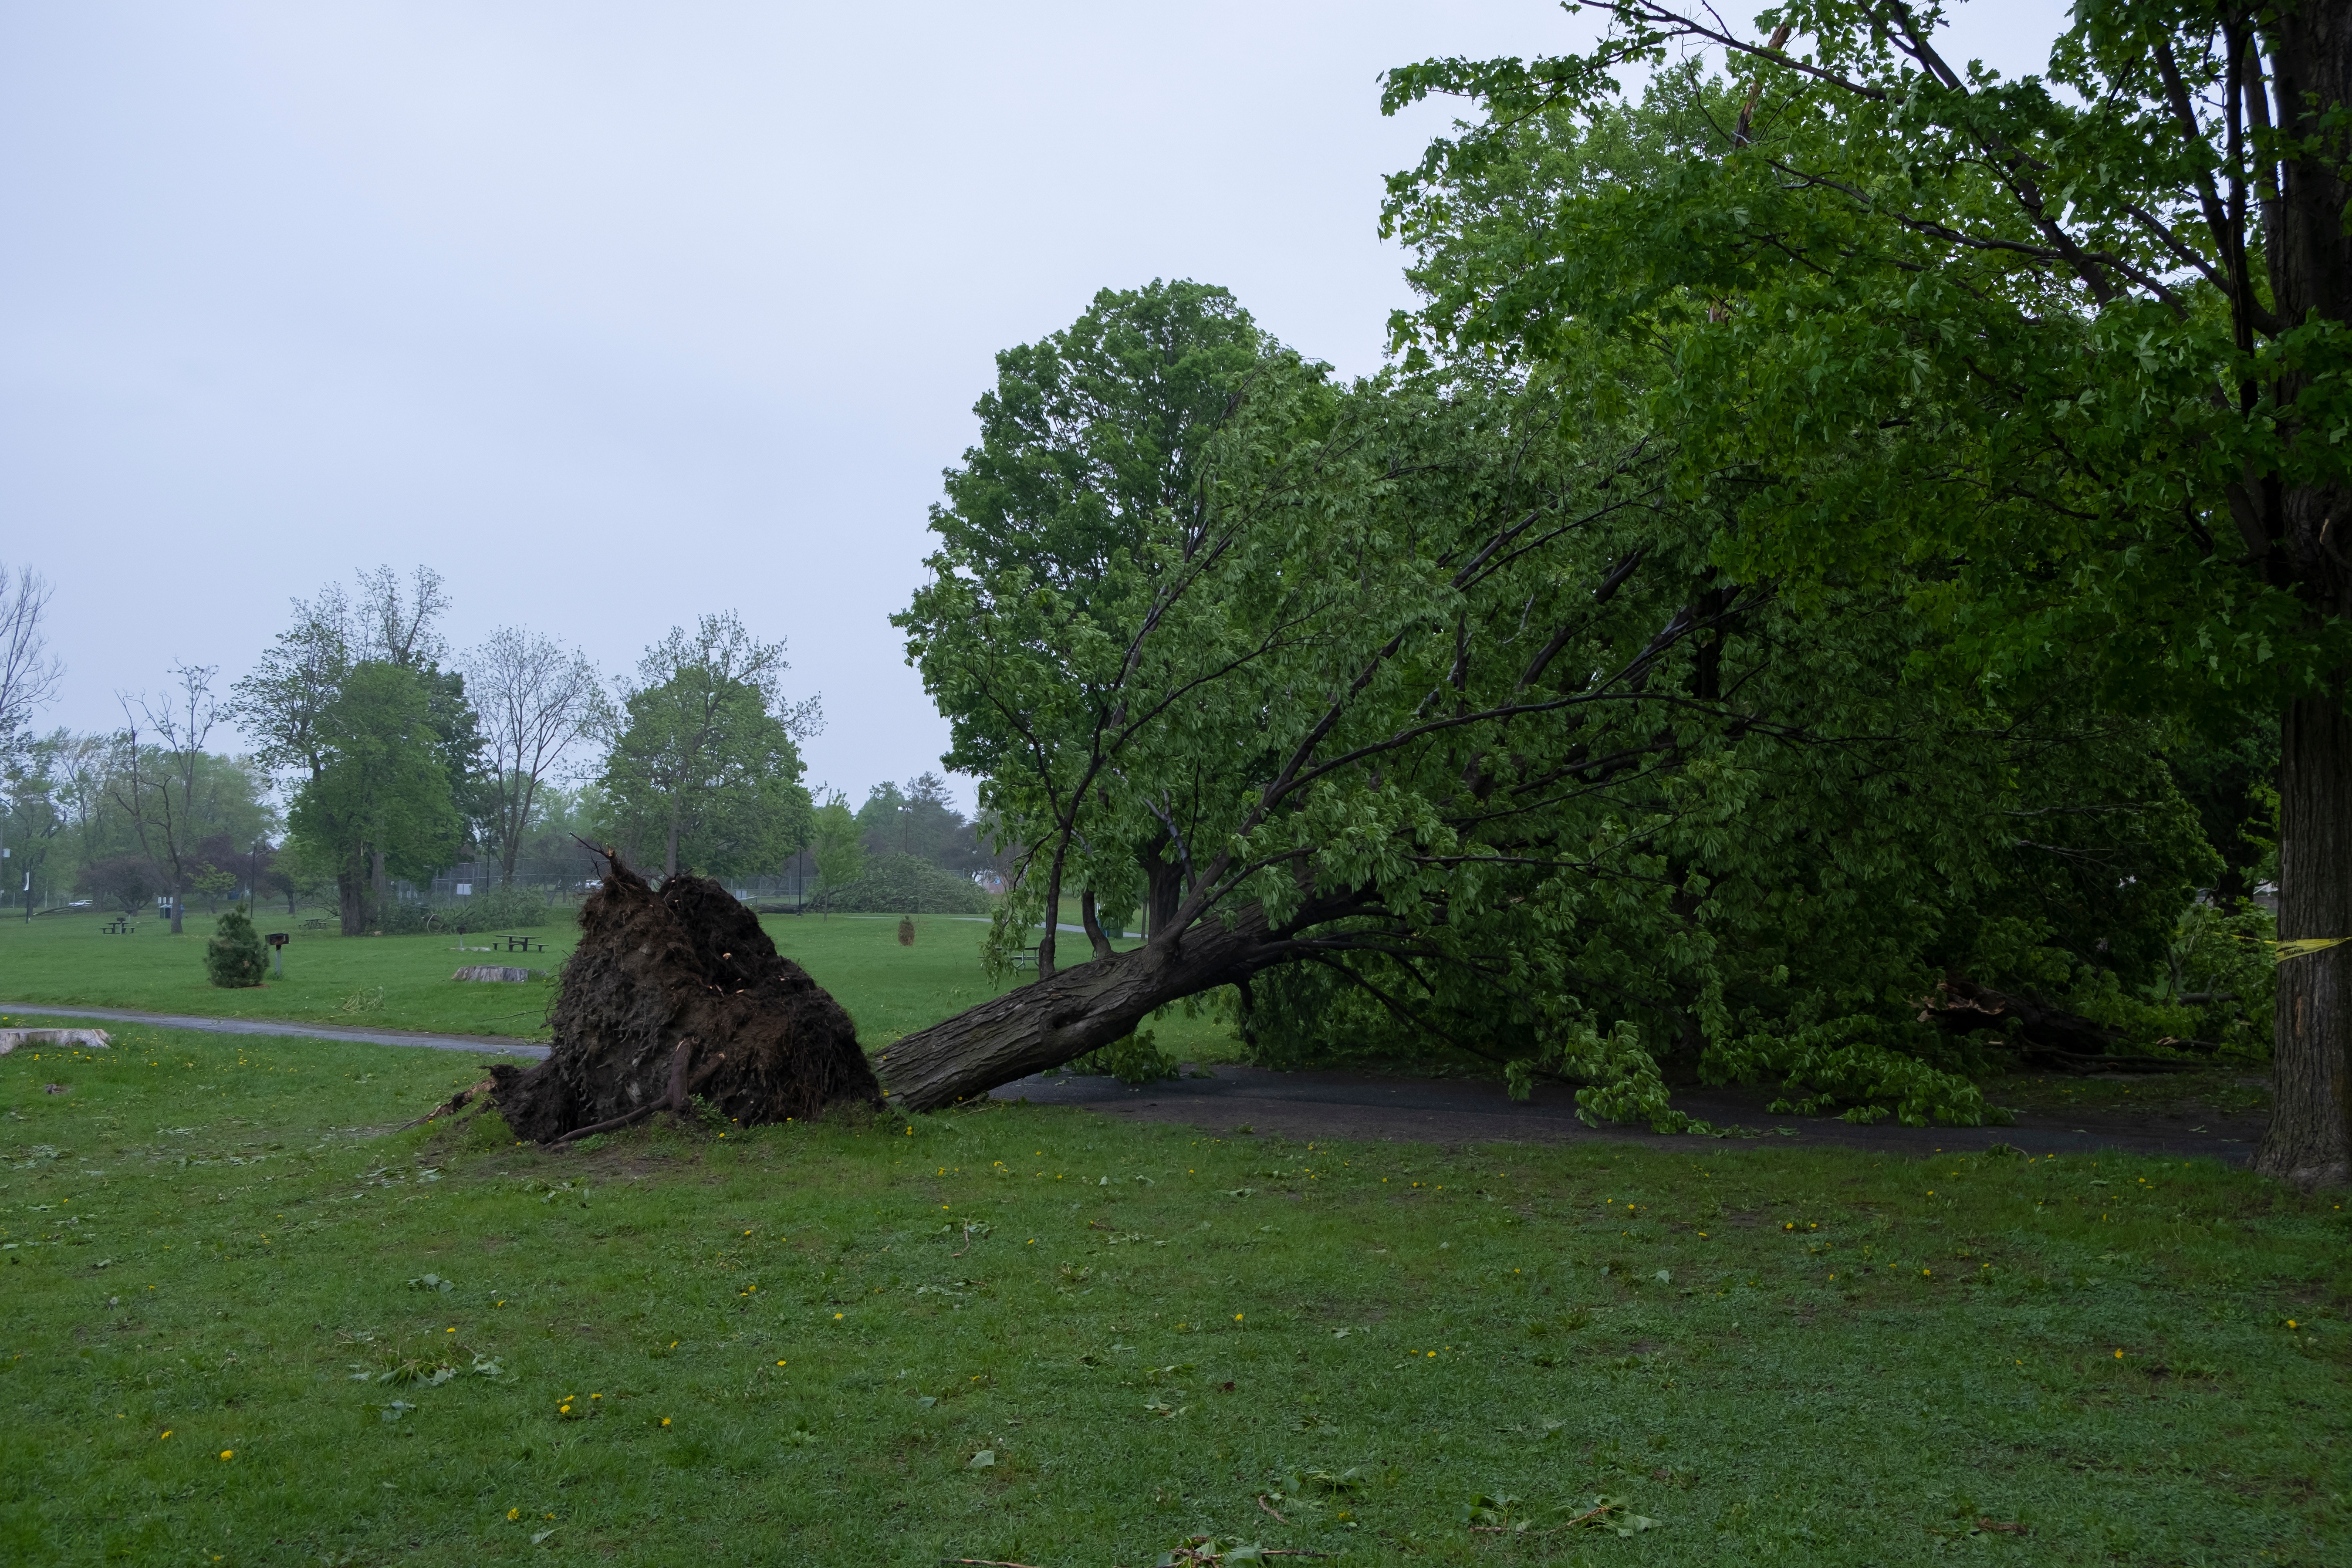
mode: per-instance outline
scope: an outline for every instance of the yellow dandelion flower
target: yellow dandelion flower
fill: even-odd
[[[225,1449],[220,1452],[219,1458],[224,1461],[231,1460],[234,1455],[234,1449]]]
[[[507,1517],[510,1521],[519,1519],[520,1513],[519,1508],[510,1508],[508,1513]]]
[[[663,1417],[660,1422],[660,1426],[664,1427],[668,1427],[671,1424],[671,1419],[667,1417]]]

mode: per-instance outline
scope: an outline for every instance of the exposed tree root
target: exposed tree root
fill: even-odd
[[[880,1101],[880,1090],[843,1009],[798,966],[778,953],[755,915],[715,882],[689,876],[669,878],[658,891],[607,851],[608,873],[581,911],[582,942],[563,967],[550,1058],[530,1068],[495,1067],[490,1094],[517,1136],[549,1145],[633,1125],[664,1110],[684,1113],[698,1100],[744,1126],[814,1117],[838,1100]]]

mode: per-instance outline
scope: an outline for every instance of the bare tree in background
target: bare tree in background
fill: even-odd
[[[551,638],[513,627],[503,627],[460,660],[493,757],[490,797],[503,886],[512,886],[517,858],[531,825],[539,793],[574,745],[606,730],[613,715],[595,667],[579,650],[565,650]]]
[[[440,574],[423,565],[415,567],[405,590],[392,568],[383,564],[372,572],[359,571],[360,601],[353,627],[356,658],[383,660],[410,669],[438,666],[446,655],[446,643],[433,627],[450,605]]]
[[[218,667],[178,666],[170,670],[180,689],[157,708],[142,695],[135,699],[117,693],[127,721],[120,738],[122,758],[110,785],[113,798],[131,823],[143,854],[165,884],[171,900],[171,931],[182,934],[186,890],[195,846],[195,788],[205,741],[220,714],[210,687]],[[153,740],[142,738],[142,721]]]
[[[32,712],[53,699],[65,669],[61,661],[48,653],[43,625],[52,591],[47,581],[30,568],[10,569],[0,563],[0,763],[15,757],[23,746]]]

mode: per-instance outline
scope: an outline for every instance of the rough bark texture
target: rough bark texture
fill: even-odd
[[[877,1061],[893,1104],[912,1111],[938,1109],[982,1095],[1002,1084],[1057,1066],[1126,1037],[1157,1006],[1223,984],[1244,983],[1252,973],[1296,956],[1286,938],[1269,930],[1261,910],[1252,907],[1230,928],[1214,920],[1155,937],[1140,948],[1059,971],[900,1040]]]
[[[2352,189],[2345,175],[2346,131],[2333,121],[2352,102],[2352,5],[2344,0],[2308,0],[2270,11],[2263,23],[2282,131],[2309,150],[2282,161],[2278,195],[2264,202],[2271,282],[2279,321],[2291,325],[2315,316],[2339,324],[2352,318],[2352,237],[2342,220]],[[2276,993],[2273,1121],[2253,1162],[2260,1172],[2307,1187],[2352,1183],[2352,1019],[2346,1011],[2352,977],[2352,951],[2339,948],[2283,963]],[[2352,733],[2340,681],[2336,689],[2298,700],[2284,714],[2280,776],[2281,937],[2352,936]],[[2352,615],[2352,563],[2343,539],[2352,495],[2328,485],[2286,489],[2273,481],[2263,489],[2261,511],[2273,547],[2265,563],[2274,581],[2290,582],[2318,624]],[[2291,406],[2307,387],[2307,377],[2290,374],[2274,388],[2290,439],[2306,439]]]
[[[2256,1169],[2301,1186],[2342,1185],[2352,1180],[2352,1071],[2347,1071],[2347,990],[2352,976],[2352,943],[2284,962],[2277,970],[2272,1121],[2256,1155]],[[2340,700],[2334,694],[2302,700],[2289,709],[2282,732],[2279,935],[2284,939],[2352,935],[2352,725]]]
[[[563,970],[550,1058],[527,1069],[496,1067],[492,1097],[516,1135],[545,1143],[630,1124],[664,1109],[684,1110],[696,1096],[744,1126],[814,1116],[838,1100],[880,1101],[880,1089],[845,1011],[799,967],[778,953],[755,915],[715,882],[694,877],[667,878],[658,891],[614,857],[602,885],[582,909],[582,941]]]
[[[366,916],[360,859],[354,855],[348,858],[337,877],[340,931],[344,937],[356,937],[364,934]]]

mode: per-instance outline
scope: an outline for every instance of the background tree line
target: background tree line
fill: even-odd
[[[105,735],[32,734],[29,717],[63,679],[42,632],[47,586],[29,573],[10,576],[0,609],[0,738],[5,748],[0,839],[18,897],[70,893],[123,913],[166,902],[175,928],[189,899],[214,909],[231,896],[327,903],[348,935],[383,928],[412,889],[453,866],[474,863],[478,889],[578,885],[593,872],[579,840],[614,845],[633,862],[659,872],[798,879],[818,889],[857,881],[872,856],[908,855],[965,879],[988,862],[937,775],[877,788],[855,821],[853,856],[810,856],[820,828],[798,746],[822,721],[816,699],[787,700],[783,644],[757,641],[732,614],[707,616],[653,644],[630,676],[610,685],[583,656],[526,628],[502,627],[479,647],[453,652],[438,629],[448,607],[441,577],[421,566],[405,578],[381,567],[301,601],[250,672],[224,688],[216,668],[173,668],[164,696],[125,695],[122,727]],[[231,722],[259,742],[252,755],[224,755],[214,742]]]

